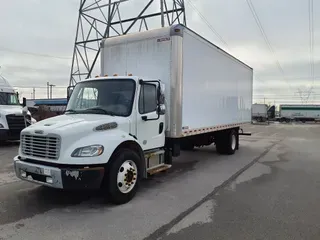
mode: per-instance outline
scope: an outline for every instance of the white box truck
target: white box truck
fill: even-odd
[[[252,105],[252,120],[258,121],[259,122],[263,122],[267,121],[268,117],[268,105],[264,104],[258,104],[256,103]]]
[[[0,75],[0,146],[4,141],[11,140],[19,140],[21,131],[27,126],[31,125],[33,123],[30,111],[28,111],[24,119],[23,112],[23,108],[26,104],[26,100],[27,99],[23,98],[23,107],[19,102],[19,100],[13,88],[5,78]]]
[[[84,80],[69,88],[66,114],[38,122],[22,131],[19,153],[14,159],[16,174],[21,179],[56,188],[102,188],[107,194],[109,200],[119,205],[130,201],[136,193],[140,179],[172,167],[172,158],[180,155],[180,149],[190,149],[215,143],[218,152],[222,154],[233,154],[239,147],[239,137],[241,125],[251,122],[252,89],[253,72],[251,68],[182,25],[174,26],[106,39],[101,44],[101,76]]]
[[[279,110],[280,108],[280,122],[300,121],[304,123],[307,121],[315,121],[319,119],[320,117],[320,105],[312,105],[310,104],[306,105],[298,104],[300,105],[296,105],[282,104],[284,105],[280,105]]]

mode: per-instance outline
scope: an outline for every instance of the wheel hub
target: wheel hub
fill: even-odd
[[[131,191],[134,187],[137,181],[137,168],[136,164],[132,161],[130,160],[128,160],[124,162],[119,169],[117,178],[118,186],[119,190],[123,193],[127,193]]]
[[[131,168],[129,171],[128,169],[126,175],[125,173],[125,177],[124,181],[127,183],[125,184],[131,184],[135,178],[136,173],[133,172],[135,171]]]
[[[236,147],[236,136],[234,135],[232,135],[231,140],[231,148],[234,150]]]

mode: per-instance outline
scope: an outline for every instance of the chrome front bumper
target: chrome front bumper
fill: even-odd
[[[14,159],[14,166],[16,175],[19,179],[43,185],[54,188],[63,189],[95,189],[100,188],[102,180],[104,176],[104,167],[102,166],[89,168],[89,167],[84,168],[76,167],[63,167],[63,168],[47,166],[42,164],[36,164],[21,160],[17,155]]]
[[[19,160],[18,156],[14,157],[14,165],[16,176],[21,179],[27,181],[44,185],[55,188],[59,188],[62,189],[63,187],[62,179],[61,174],[61,170],[58,168],[50,167],[42,165],[29,163]]]

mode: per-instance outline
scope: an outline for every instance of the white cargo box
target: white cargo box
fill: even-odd
[[[267,117],[268,106],[265,104],[253,104],[252,107],[252,117]]]
[[[320,105],[280,105],[280,115],[281,117],[290,118],[319,118],[320,116]]]
[[[159,79],[166,85],[166,109],[168,117],[167,132],[167,137],[179,137],[230,128],[251,122],[253,69],[206,40],[191,30],[181,25],[174,26],[106,39],[101,44],[101,74],[110,76],[114,74],[123,75],[131,74],[140,77],[144,80]]]

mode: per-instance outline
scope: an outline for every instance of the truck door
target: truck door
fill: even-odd
[[[164,146],[165,138],[165,119],[164,115],[158,115],[157,108],[158,107],[157,100],[157,84],[149,83],[145,83],[140,86],[139,97],[137,113],[138,113],[137,124],[137,138],[143,149],[143,150],[147,150],[157,148]]]

